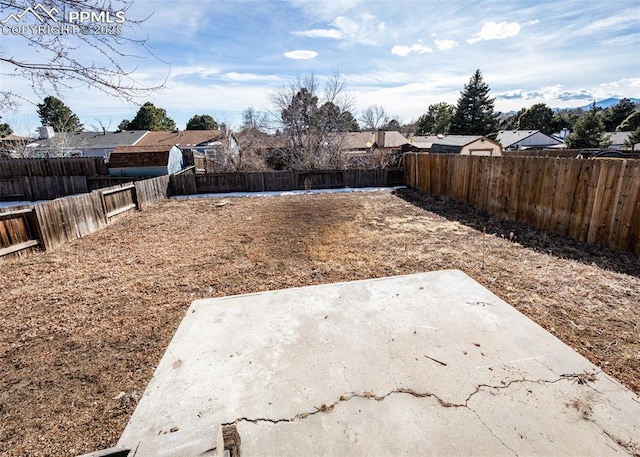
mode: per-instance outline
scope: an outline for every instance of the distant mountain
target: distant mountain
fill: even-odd
[[[601,100],[596,102],[596,106],[605,109],[613,106],[617,104],[620,100],[619,98],[606,98],[608,99]],[[629,100],[633,102],[633,103],[640,104],[640,99],[634,98],[629,98]],[[591,105],[591,104],[586,105],[581,107],[584,111],[590,109]]]

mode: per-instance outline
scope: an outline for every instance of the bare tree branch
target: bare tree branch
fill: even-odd
[[[134,0],[44,0],[39,3],[52,14],[40,14],[41,21],[30,15],[20,16],[29,8],[33,8],[32,2],[25,0],[0,0],[0,20],[6,40],[20,40],[28,47],[35,51],[32,57],[10,55],[6,48],[0,48],[0,76],[26,79],[38,97],[53,92],[59,95],[62,88],[91,87],[113,96],[130,101],[160,89],[165,85],[169,72],[159,84],[148,85],[134,78],[137,67],[126,68],[125,61],[150,57],[164,64],[148,46],[146,36],[137,36],[148,16],[141,19],[135,19],[126,15]],[[74,12],[93,13],[103,18],[116,18],[120,22],[107,23],[81,23],[70,15]],[[9,89],[1,88],[0,93],[0,111],[15,108],[19,98]],[[30,28],[25,21],[32,17],[38,27]],[[60,30],[65,27],[69,33],[53,33],[52,30]],[[15,21],[20,17],[20,25]]]
[[[363,130],[375,130],[381,127],[389,122],[389,115],[385,111],[383,107],[379,105],[372,105],[364,109],[362,113],[361,120],[363,126]]]
[[[274,118],[286,141],[286,145],[275,150],[275,160],[279,165],[289,169],[301,170],[324,169],[343,169],[347,164],[341,147],[346,138],[341,134],[345,129],[341,123],[342,113],[350,110],[353,104],[353,98],[347,93],[344,78],[337,72],[328,78],[322,91],[316,77],[312,74],[304,78],[300,78],[272,94],[271,99],[274,109]]]

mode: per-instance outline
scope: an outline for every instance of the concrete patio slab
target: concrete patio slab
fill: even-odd
[[[618,456],[640,451],[640,399],[549,333],[460,271],[453,270],[396,277],[308,287],[196,301],[191,305],[117,445],[137,456],[222,455],[221,433],[237,433],[240,456],[270,456],[525,455]]]

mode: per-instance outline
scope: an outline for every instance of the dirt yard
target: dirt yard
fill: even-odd
[[[136,213],[97,233],[49,252],[0,264],[0,315],[2,322],[0,341],[0,456],[72,456],[112,446],[116,442],[190,302],[194,299],[453,268],[462,270],[553,333],[631,389],[640,394],[640,258],[598,249],[512,223],[502,222],[446,200],[429,198],[406,189],[394,195],[387,192],[240,198],[221,200],[168,201],[147,211]]]

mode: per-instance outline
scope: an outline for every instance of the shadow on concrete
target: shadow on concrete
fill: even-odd
[[[633,276],[640,277],[640,256],[631,253],[621,252],[578,241],[571,238],[533,227],[517,222],[505,220],[444,197],[430,196],[413,189],[399,189],[394,193],[399,197],[416,206],[452,221],[456,221],[473,229],[509,239],[513,239],[524,247],[540,252],[548,253],[560,258],[573,260],[586,264],[594,264],[601,268]]]

